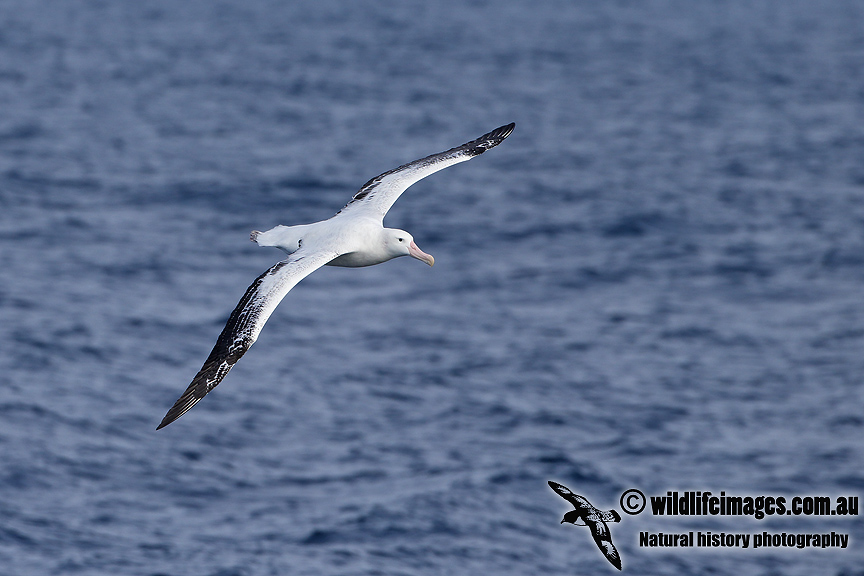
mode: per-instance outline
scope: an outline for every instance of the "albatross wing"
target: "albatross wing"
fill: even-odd
[[[302,279],[341,254],[337,251],[319,251],[311,254],[299,249],[287,259],[279,262],[257,278],[249,287],[233,311],[209,356],[186,390],[164,417],[157,430],[166,426],[184,414],[221,382],[236,362],[240,359],[256,340],[262,328],[284,296]]]
[[[418,181],[449,166],[466,161],[498,145],[512,133],[516,123],[510,123],[458,147],[411,162],[377,176],[369,181],[355,194],[353,198],[340,212],[360,210],[367,211],[382,219],[402,193],[409,187]]]

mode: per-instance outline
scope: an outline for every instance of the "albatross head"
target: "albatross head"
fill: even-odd
[[[427,263],[430,267],[434,265],[434,258],[430,255],[423,252],[416,244],[412,236],[408,233],[404,231],[396,229],[387,229],[387,233],[385,237],[385,245],[388,251],[395,257],[407,255]]]

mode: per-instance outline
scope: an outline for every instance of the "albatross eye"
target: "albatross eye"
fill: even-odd
[[[398,238],[398,240],[400,243],[403,242],[403,238]]]

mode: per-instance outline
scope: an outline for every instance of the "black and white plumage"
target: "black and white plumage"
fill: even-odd
[[[559,495],[572,504],[575,509],[566,513],[561,521],[577,525],[587,525],[595,542],[608,561],[619,570],[622,570],[621,558],[611,539],[611,533],[606,522],[620,522],[620,516],[615,510],[601,511],[592,505],[585,497],[575,494],[566,487],[553,481],[548,481],[549,486]]]
[[[469,160],[502,142],[516,126],[512,122],[461,146],[411,162],[377,176],[365,184],[345,207],[328,220],[297,226],[278,226],[266,232],[252,231],[251,240],[262,246],[274,246],[288,253],[288,258],[277,263],[254,281],[235,308],[204,365],[158,426],[157,430],[166,426],[184,414],[221,382],[233,366],[254,343],[267,320],[285,295],[302,279],[322,266],[362,267],[378,264],[397,257],[408,255],[433,266],[434,258],[420,250],[408,232],[383,227],[383,218],[402,193],[414,183],[446,167]]]

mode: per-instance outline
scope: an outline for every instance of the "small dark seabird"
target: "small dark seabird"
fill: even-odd
[[[575,494],[563,485],[550,481],[549,485],[555,492],[573,505],[575,509],[566,513],[561,521],[577,525],[588,525],[595,542],[608,561],[619,570],[622,570],[621,558],[611,539],[611,534],[606,522],[620,522],[620,515],[614,510],[603,512],[594,507],[585,497]]]
[[[305,277],[322,266],[362,267],[378,264],[397,257],[408,255],[432,266],[435,259],[418,248],[412,236],[405,231],[383,227],[383,219],[400,195],[414,183],[446,167],[469,160],[500,144],[513,131],[515,123],[500,127],[464,145],[411,162],[377,176],[365,184],[345,207],[328,220],[297,226],[278,226],[266,232],[253,231],[250,239],[259,245],[277,247],[288,254],[287,258],[277,263],[253,282],[231,314],[211,353],[184,393],[168,412],[157,428],[163,428],[184,414],[221,382],[233,366],[255,342],[262,328],[279,303],[292,288]]]

